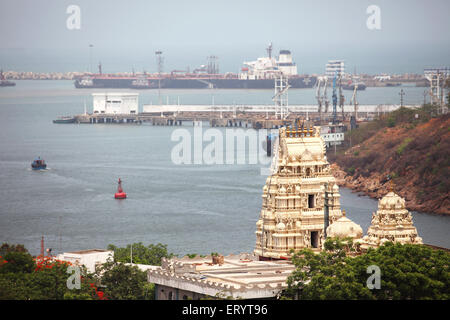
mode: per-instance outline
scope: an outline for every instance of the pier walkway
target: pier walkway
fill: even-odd
[[[319,115],[316,105],[288,105],[289,115],[284,121],[276,118],[276,107],[273,105],[143,105],[143,113],[135,114],[106,114],[102,113],[84,114],[74,116],[76,123],[87,123],[91,124],[102,123],[130,123],[137,124],[150,123],[153,125],[166,125],[171,126],[182,125],[187,122],[194,125],[199,122],[209,122],[210,127],[244,127],[257,129],[264,128],[277,128],[281,125],[289,123],[298,118],[314,120],[319,120]],[[358,121],[369,121],[374,119],[378,115],[396,110],[401,106],[398,105],[358,105]],[[347,122],[354,113],[354,107],[347,104],[344,108],[344,118]],[[326,122],[331,121],[332,115],[332,106],[330,106],[328,112],[321,113]],[[338,107],[338,119],[342,122],[342,110]],[[410,105],[405,107],[418,107]]]

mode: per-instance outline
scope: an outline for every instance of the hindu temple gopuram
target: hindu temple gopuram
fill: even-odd
[[[286,258],[290,256],[290,249],[298,250],[304,248],[311,248],[320,251],[325,239],[325,224],[331,224],[342,216],[340,205],[339,187],[331,173],[325,154],[325,145],[320,133],[320,127],[305,127],[299,128],[279,128],[279,148],[275,150],[272,166],[273,172],[267,179],[263,188],[262,203],[262,209],[257,223],[255,255],[261,260]],[[325,196],[326,190],[328,194],[328,219],[326,219]]]
[[[404,243],[422,244],[422,238],[418,236],[417,230],[413,225],[412,217],[408,210],[405,207],[405,200],[393,192],[391,191],[378,202],[378,208],[377,212],[372,214],[371,226],[369,227],[367,235],[363,237],[364,243],[373,247],[377,247],[387,241]]]
[[[363,237],[362,227],[347,218],[341,211],[339,188],[335,179],[332,175],[326,157],[324,141],[320,135],[320,127],[305,127],[299,128],[279,128],[279,145],[274,154],[272,166],[272,173],[267,179],[263,188],[262,205],[259,219],[256,224],[256,244],[254,253],[260,260],[281,259],[289,258],[292,249],[296,251],[305,248],[310,248],[316,251],[321,251],[326,237],[341,238],[351,238],[364,249],[371,247],[378,247],[387,241],[405,243],[421,244],[422,240],[413,224],[411,215],[405,207],[405,200],[391,191],[379,201],[378,210],[372,217],[372,222],[367,235]],[[325,203],[326,199],[328,204],[328,209]]]

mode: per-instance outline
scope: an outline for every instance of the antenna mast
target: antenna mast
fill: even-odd
[[[155,54],[157,59],[158,73],[158,97],[159,105],[162,105],[161,96],[161,75],[163,68],[163,64],[162,51],[159,50],[155,52]]]
[[[272,48],[273,50],[272,42],[270,42],[267,48],[266,48],[269,59],[273,58],[272,57]]]

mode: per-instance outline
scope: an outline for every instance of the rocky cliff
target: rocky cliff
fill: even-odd
[[[407,209],[416,211],[439,214],[450,214],[450,116],[431,117],[430,108],[422,108],[418,110],[400,110],[383,119],[364,125],[348,134],[343,148],[335,155],[330,153],[329,157],[335,176],[341,185],[375,198],[379,198],[386,194],[391,188],[397,193],[406,199]]]

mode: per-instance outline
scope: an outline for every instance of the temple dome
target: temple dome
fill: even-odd
[[[326,231],[327,233],[327,237],[333,238],[337,237],[338,238],[344,238],[349,237],[355,239],[363,238],[363,231],[360,225],[356,224],[345,216],[345,211],[343,211],[343,216],[337,220],[329,226]]]
[[[379,202],[379,208],[382,209],[404,209],[405,207],[405,200],[393,192],[392,191],[385,195]]]

